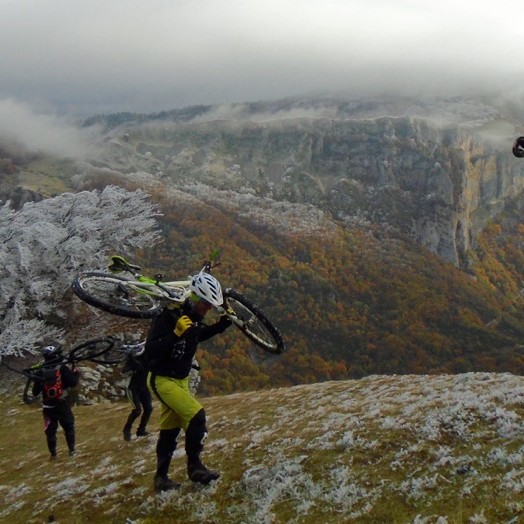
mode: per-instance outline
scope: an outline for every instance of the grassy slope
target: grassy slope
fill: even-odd
[[[152,491],[156,435],[126,443],[121,438],[121,428],[130,407],[124,403],[76,406],[79,455],[73,460],[65,455],[63,435],[59,433],[59,459],[50,463],[41,428],[40,410],[35,406],[24,406],[17,397],[1,395],[0,408],[3,430],[0,434],[0,497],[4,502],[0,511],[0,522],[46,522],[51,514],[58,522],[222,522],[226,523],[297,522],[426,522],[517,522],[524,518],[524,384],[521,377],[508,374],[468,374],[425,376],[374,376],[355,381],[330,382],[202,399],[209,416],[210,437],[206,446],[205,461],[222,471],[221,480],[208,487],[193,486],[185,478],[183,454],[178,450],[172,464],[173,477],[184,483],[178,492],[156,496]],[[154,428],[159,409],[157,405],[150,430]]]

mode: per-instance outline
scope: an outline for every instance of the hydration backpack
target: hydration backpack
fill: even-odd
[[[59,400],[62,398],[63,392],[62,378],[61,374],[60,367],[54,367],[56,368],[42,369],[42,378],[43,382],[42,389],[43,400]]]

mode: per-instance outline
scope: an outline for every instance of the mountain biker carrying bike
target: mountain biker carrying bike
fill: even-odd
[[[35,380],[32,390],[33,397],[42,393],[42,410],[44,421],[44,429],[51,460],[57,458],[57,441],[56,436],[58,424],[63,428],[70,456],[75,456],[75,419],[70,405],[65,395],[65,390],[77,386],[79,375],[77,370],[71,370],[63,361],[62,348],[57,344],[45,346],[42,351],[45,366],[41,368],[42,380]]]
[[[128,417],[123,429],[123,438],[127,441],[131,441],[131,430],[133,422],[141,415],[140,421],[136,433],[137,437],[147,436],[146,427],[151,415],[153,409],[152,402],[152,397],[147,385],[147,365],[143,357],[144,347],[142,344],[136,352],[130,352],[127,356],[122,370],[124,373],[130,371],[132,374],[126,390],[127,395],[132,405],[132,410]]]
[[[172,456],[177,446],[177,438],[182,428],[185,432],[185,449],[187,457],[187,472],[190,480],[204,484],[208,484],[219,477],[219,473],[208,469],[201,461],[200,457],[207,434],[205,411],[200,403],[189,391],[189,376],[198,344],[223,331],[231,325],[231,321],[225,314],[213,325],[203,325],[204,317],[212,307],[222,306],[224,300],[220,283],[213,276],[202,272],[192,278],[190,286],[192,294],[181,306],[168,306],[152,321],[146,342],[146,353],[149,367],[148,386],[161,403],[160,430],[156,448],[157,466],[154,482],[154,487],[157,492],[175,489],[180,485],[167,477]]]

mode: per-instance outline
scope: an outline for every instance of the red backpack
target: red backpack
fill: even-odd
[[[62,378],[60,368],[61,366],[49,369],[43,369],[43,380],[42,393],[44,401],[49,400],[59,400],[62,398],[63,392]]]

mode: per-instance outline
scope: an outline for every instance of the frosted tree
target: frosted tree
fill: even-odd
[[[13,211],[7,203],[0,208],[0,236],[3,241],[0,245],[0,357],[8,355],[20,356],[27,352],[32,353],[45,338],[62,338],[62,327],[67,319],[68,312],[63,303],[64,298],[70,287],[73,275],[83,268],[104,268],[109,253],[128,255],[137,248],[156,244],[160,239],[156,216],[160,215],[156,205],[150,201],[149,195],[140,190],[130,192],[118,187],[108,186],[102,191],[84,191],[76,194],[68,193],[38,202],[27,203],[21,210]]]

